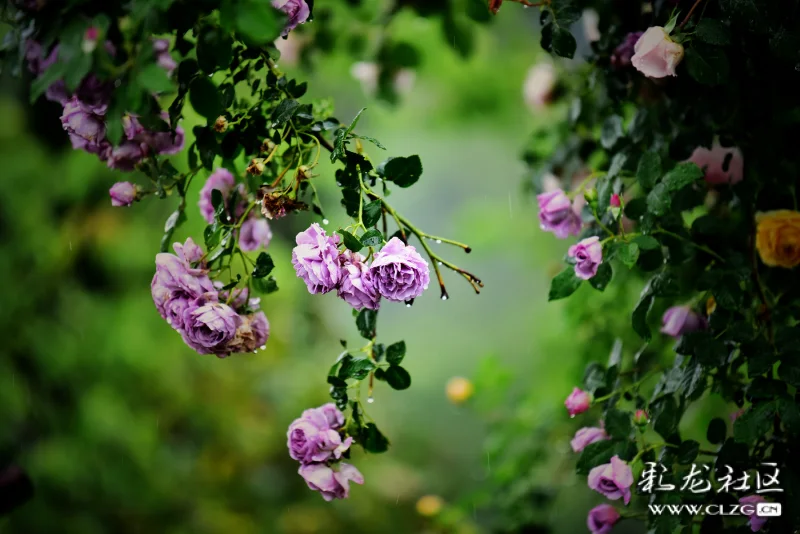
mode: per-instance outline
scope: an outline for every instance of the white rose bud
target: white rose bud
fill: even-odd
[[[684,47],[671,39],[663,27],[650,27],[639,39],[634,46],[635,53],[631,59],[632,65],[646,76],[652,78],[660,78],[676,75],[675,69],[684,57]]]

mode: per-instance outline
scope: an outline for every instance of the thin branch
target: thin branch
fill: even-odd
[[[690,19],[703,0],[696,0],[684,19],[678,26],[679,31],[687,24]]]

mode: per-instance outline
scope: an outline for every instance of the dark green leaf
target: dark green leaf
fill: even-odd
[[[227,5],[232,14],[225,18],[233,20],[237,31],[249,41],[255,44],[262,44],[272,42],[278,37],[283,27],[284,16],[277,10],[272,7],[269,0],[241,0],[237,2],[222,2],[223,7]]]
[[[361,244],[366,247],[375,247],[381,245],[384,241],[383,235],[378,229],[372,228],[363,234],[360,238]]]
[[[723,49],[716,47],[696,43],[686,51],[686,63],[689,74],[698,82],[705,85],[718,85],[727,81],[730,69],[728,59]]]
[[[677,462],[684,465],[693,463],[699,452],[700,445],[697,441],[691,440],[687,440],[682,442],[675,453]]]
[[[765,437],[772,427],[775,415],[775,402],[765,402],[767,403],[755,404],[743,414],[737,418],[734,424],[734,437],[736,441],[748,444],[752,444],[759,439]]]
[[[366,339],[372,339],[375,337],[375,333],[377,317],[377,311],[371,310],[364,308],[358,314],[356,320],[356,325],[361,335]]]
[[[678,164],[664,176],[663,181],[669,191],[677,191],[689,185],[696,183],[704,177],[704,172],[695,164],[691,162],[683,162]]]
[[[725,441],[727,433],[727,427],[725,421],[720,418],[713,418],[709,424],[707,431],[707,440],[713,444],[720,444]]]
[[[281,126],[291,119],[301,105],[296,100],[290,99],[285,99],[274,109],[272,116],[272,121],[277,126]]]
[[[622,117],[618,115],[613,115],[608,117],[607,117],[603,123],[601,131],[601,145],[606,149],[611,149],[624,135],[622,124]]]
[[[375,200],[368,203],[363,206],[363,222],[366,227],[372,227],[380,220],[382,212],[382,200]]]
[[[649,283],[642,292],[632,314],[632,325],[635,332],[646,341],[651,340],[651,334],[647,319],[648,314],[653,304],[654,297]]]
[[[402,367],[396,365],[392,365],[384,371],[384,379],[393,389],[400,390],[407,389],[411,384],[411,378],[408,372]]]
[[[638,245],[639,249],[644,250],[653,250],[661,248],[660,244],[654,237],[641,235],[636,237],[632,241]]]
[[[274,267],[274,263],[270,255],[265,252],[261,252],[258,257],[254,268],[252,274],[253,278],[262,278],[267,276],[273,271]]]
[[[191,83],[189,89],[189,99],[192,106],[197,113],[210,120],[215,120],[223,110],[221,104],[219,92],[213,82],[209,79],[205,77],[197,77]]]
[[[643,189],[648,190],[652,189],[661,176],[662,171],[661,156],[656,152],[645,152],[641,157],[638,164],[636,175],[637,180]]]
[[[383,173],[386,179],[401,187],[405,188],[410,186],[417,182],[423,171],[422,165],[419,156],[414,155],[407,157],[399,157],[390,159],[383,167]]]
[[[659,216],[667,215],[671,207],[672,196],[667,186],[662,182],[655,185],[653,189],[648,194],[646,198],[648,209],[652,215]]]
[[[370,372],[376,369],[374,362],[369,358],[364,357],[356,358],[349,355],[342,359],[338,374],[338,378],[345,379],[352,378],[358,380],[362,380],[368,376]]]
[[[552,52],[558,56],[573,59],[577,46],[576,39],[568,29],[559,26],[553,28],[552,32],[551,41]]]
[[[695,34],[696,38],[706,43],[714,45],[725,45],[730,44],[730,29],[722,22],[715,19],[706,18],[700,20],[695,30]]]
[[[615,409],[611,409],[606,413],[605,420],[605,428],[608,434],[617,439],[628,439],[632,427],[629,413]]]
[[[388,346],[386,350],[386,359],[390,364],[395,365],[399,365],[402,361],[406,353],[406,346],[404,341],[401,341]]]
[[[549,301],[562,299],[568,297],[574,293],[583,281],[575,275],[574,269],[572,266],[568,266],[552,280],[548,298]]]
[[[671,396],[666,396],[659,399],[651,405],[652,411],[653,427],[665,440],[669,440],[676,431],[680,420],[680,414],[675,399]]]
[[[374,423],[367,423],[362,430],[359,440],[365,451],[375,453],[381,453],[387,451],[389,446],[389,441],[378,429]]]
[[[576,470],[579,475],[587,475],[592,468],[608,463],[613,456],[618,456],[624,460],[630,460],[636,455],[636,444],[631,440],[603,440],[591,444],[585,447],[581,453],[576,465]]]
[[[630,268],[634,267],[639,257],[639,245],[635,242],[628,243],[622,243],[618,249],[618,257],[624,264]]]
[[[201,69],[207,74],[211,74],[219,70],[226,70],[232,61],[232,49],[233,41],[228,32],[220,28],[208,26],[202,29],[197,39],[196,51],[198,63]]]
[[[337,233],[341,234],[343,238],[343,242],[348,249],[354,252],[360,251],[363,247],[362,243],[358,237],[345,230],[337,230]]]
[[[588,280],[591,286],[599,291],[604,291],[611,280],[613,275],[612,267],[607,261],[599,265],[596,275]]]

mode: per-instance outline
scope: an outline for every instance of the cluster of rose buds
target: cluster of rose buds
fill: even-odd
[[[152,131],[143,127],[134,115],[129,114],[123,117],[123,139],[116,147],[107,139],[106,115],[113,91],[113,84],[102,81],[93,74],[89,74],[80,83],[74,93],[70,94],[64,81],[59,79],[48,87],[45,93],[46,98],[64,106],[61,118],[62,126],[68,133],[73,147],[96,155],[111,168],[123,171],[130,171],[149,154],[172,155],[181,151],[184,143],[184,130],[179,127],[174,131]],[[48,54],[37,41],[27,41],[26,58],[30,70],[36,76],[40,76],[58,60],[59,46],[55,45]],[[170,73],[175,67],[175,62],[168,52],[169,41],[156,39],[153,45],[158,64]],[[96,39],[96,32],[89,28],[87,40]],[[162,113],[161,118],[168,124],[168,113]],[[106,47],[113,52],[110,44]]]
[[[406,245],[396,237],[389,240],[380,251],[373,255],[371,264],[367,265],[367,258],[357,252],[339,250],[339,235],[330,236],[315,222],[305,231],[298,234],[296,238],[297,246],[293,249],[292,261],[298,277],[305,282],[311,294],[321,294],[336,290],[337,295],[357,310],[366,309],[377,310],[382,297],[394,302],[408,302],[420,296],[428,287],[430,280],[427,262],[419,255],[414,247]]]
[[[269,335],[269,324],[265,313],[259,310],[260,298],[249,298],[248,288],[222,292],[210,279],[201,248],[189,237],[184,244],[177,243],[173,245],[176,254],[161,253],[156,256],[156,272],[151,284],[152,297],[159,313],[182,337],[185,343],[200,354],[214,354],[222,359],[233,353],[253,352],[265,345]]]
[[[320,407],[305,410],[301,417],[292,422],[287,433],[287,444],[290,456],[301,464],[298,472],[312,490],[319,491],[325,500],[342,499],[349,497],[349,482],[364,484],[363,476],[356,467],[341,461],[343,454],[348,451],[353,442],[353,437],[342,438],[340,432],[345,425],[345,416],[332,402]]]
[[[213,190],[219,190],[226,205],[226,215],[237,220],[244,215],[247,210],[249,202],[244,184],[236,184],[233,174],[225,168],[218,168],[210,175],[200,192],[199,207],[202,216],[210,224],[214,223],[215,212],[211,199]],[[238,237],[240,249],[245,252],[251,252],[268,246],[272,238],[272,233],[267,220],[259,216],[257,210],[252,209],[247,217],[241,224]],[[236,192],[234,205],[231,205],[234,190]],[[235,222],[232,218],[230,222]]]

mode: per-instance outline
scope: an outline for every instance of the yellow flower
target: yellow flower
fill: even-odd
[[[416,509],[419,515],[426,517],[432,517],[438,515],[444,506],[444,501],[439,496],[433,495],[425,495],[418,500],[416,504]]]
[[[707,300],[706,303],[706,315],[709,316],[716,310],[717,304],[715,299],[712,294]]]
[[[465,378],[459,377],[454,377],[446,384],[446,395],[451,402],[455,404],[461,404],[467,401],[474,394],[474,387],[471,381]]]
[[[776,267],[793,268],[800,265],[800,212],[788,210],[778,210],[756,214],[757,231],[756,240],[756,247],[762,260],[766,265]]]

